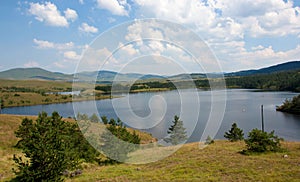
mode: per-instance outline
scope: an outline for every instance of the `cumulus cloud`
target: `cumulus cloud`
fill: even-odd
[[[126,9],[130,8],[130,7],[126,0],[97,0],[98,7],[101,9],[105,9],[109,11],[114,15],[124,16],[128,16],[128,10]]]
[[[96,27],[88,25],[87,23],[82,23],[80,27],[79,28],[78,27],[79,31],[86,33],[97,33],[98,31],[98,29]]]
[[[33,41],[38,49],[52,49],[63,50],[70,49],[74,48],[74,44],[73,42],[63,43],[56,43],[44,40],[33,39]]]
[[[64,58],[72,60],[79,60],[80,59],[80,55],[79,55],[74,51],[67,51],[65,52],[64,53]]]
[[[41,3],[33,3],[31,2],[28,10],[29,14],[34,15],[36,20],[43,22],[48,25],[51,26],[63,27],[67,27],[70,25],[69,24],[68,20],[75,21],[73,20],[77,19],[77,15],[76,11],[68,8],[68,9],[64,11],[65,15],[64,17],[58,9],[56,5],[50,2]]]
[[[284,36],[290,34],[298,34],[299,30],[300,20],[299,12],[299,7],[293,7],[293,1],[273,0],[246,0],[242,1],[236,0],[210,0],[211,4],[213,8],[218,9],[222,13],[222,17],[229,17],[240,23],[243,27],[245,32],[249,31],[249,35],[255,37],[268,35],[275,36]]]
[[[67,8],[64,12],[66,19],[68,19],[72,21],[75,21],[78,17],[77,12],[74,10]]]
[[[288,51],[275,51],[272,46],[255,45],[255,39],[266,36],[270,39],[287,36],[291,36],[300,37],[300,6],[293,6],[293,1],[277,0],[219,0],[193,0],[187,1],[175,0],[171,1],[167,0],[161,0],[160,2],[144,0],[134,0],[135,5],[137,6],[136,15],[139,18],[159,18],[182,24],[192,29],[209,45],[212,50],[221,61],[222,66],[228,70],[232,70],[248,66],[253,67],[265,66],[273,62],[278,63],[287,60],[299,59],[299,54],[295,51],[299,51],[299,46]],[[158,34],[159,30],[150,27],[142,28],[137,26],[133,26],[126,38],[129,40],[139,39],[144,35],[147,30]],[[248,48],[247,45],[249,39],[254,43],[253,47]],[[161,35],[168,35],[175,32],[170,32]]]

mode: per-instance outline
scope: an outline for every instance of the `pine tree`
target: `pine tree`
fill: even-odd
[[[107,162],[113,163],[124,162],[127,158],[127,154],[137,149],[138,146],[133,144],[140,144],[141,139],[140,138],[135,132],[131,133],[127,130],[125,124],[124,126],[122,122],[118,117],[117,122],[113,119],[110,119],[110,121],[108,125],[106,125],[108,131],[104,132],[101,136],[102,142],[103,140],[103,146],[102,144],[101,149],[107,157],[111,159]]]
[[[91,122],[99,122],[100,120],[96,114],[95,113],[89,118]]]
[[[20,181],[61,181],[62,172],[67,169],[73,169],[79,165],[79,157],[77,152],[74,148],[74,142],[72,142],[74,131],[71,126],[73,124],[62,121],[60,115],[55,111],[50,118],[46,113],[40,113],[36,122],[25,118],[16,132],[16,136],[20,139],[17,146],[22,149],[25,156],[30,161],[23,161],[22,157],[17,157],[15,154],[13,158],[19,169],[14,171],[17,176],[15,180]]]
[[[167,132],[169,135],[169,137],[164,139],[165,142],[170,143],[173,145],[176,145],[181,143],[186,140],[187,140],[187,137],[186,130],[183,124],[183,120],[182,122],[176,114],[174,117],[174,119],[173,123],[170,127]]]
[[[106,116],[101,116],[101,121],[102,119],[103,124],[106,124],[104,125],[108,124],[108,120]]]
[[[278,152],[283,150],[281,147],[280,141],[283,141],[283,139],[274,134],[274,130],[269,133],[262,131],[258,129],[252,129],[254,130],[250,131],[247,139],[245,139],[245,142],[247,146],[247,151],[244,151],[245,154],[253,152],[255,153],[272,152]]]
[[[238,128],[236,123],[233,123],[231,128],[227,133],[226,131],[224,137],[228,139],[229,141],[234,142],[239,140],[243,140],[244,138],[244,134],[242,129]]]

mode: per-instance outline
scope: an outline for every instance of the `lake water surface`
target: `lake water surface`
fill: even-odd
[[[4,108],[1,112],[8,114],[31,115],[37,115],[39,112],[44,111],[50,114],[54,111],[58,111],[63,117],[74,117],[78,111],[91,115],[96,107],[100,116],[105,115],[109,118],[115,118],[120,117],[125,124],[131,127],[141,129],[151,133],[154,137],[161,138],[165,137],[173,119],[174,115],[179,115],[185,126],[190,137],[189,142],[199,141],[203,133],[210,115],[220,114],[218,110],[211,114],[211,108],[215,105],[226,103],[225,111],[223,119],[219,121],[220,127],[216,124],[216,134],[214,138],[219,139],[223,139],[224,132],[229,130],[233,122],[237,123],[239,127],[243,129],[246,135],[252,128],[261,128],[261,105],[264,105],[264,112],[265,130],[270,131],[275,130],[275,134],[287,140],[300,141],[300,116],[275,111],[277,105],[281,105],[283,101],[297,95],[296,93],[286,92],[259,92],[251,90],[230,89],[226,91],[226,98],[222,97],[216,97],[214,103],[211,102],[211,91],[196,90],[188,90],[162,92],[144,93],[132,94],[124,95],[124,97],[104,100],[57,104]]]

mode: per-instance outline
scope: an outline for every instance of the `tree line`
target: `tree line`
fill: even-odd
[[[259,89],[279,91],[289,91],[300,92],[300,75],[299,71],[287,71],[268,74],[259,74],[247,76],[231,76],[225,77],[226,84],[228,88],[234,88],[255,89]],[[184,88],[190,88],[195,85],[198,88],[210,88],[209,82],[207,78],[203,78],[199,79],[195,78],[192,83],[186,80],[174,80],[173,82],[169,80],[163,81],[154,81],[139,83],[135,83],[131,86],[118,84],[114,85],[114,90],[121,92],[128,91],[132,92],[136,90],[146,89],[161,88],[169,89],[170,90],[177,89],[177,87]],[[96,90],[100,90],[106,93],[110,93],[112,87],[109,83],[108,85],[99,85],[95,87]],[[218,78],[210,80],[214,82],[218,82]]]
[[[226,83],[227,87],[233,87],[249,89],[261,89],[279,91],[291,91],[300,92],[300,75],[299,71],[284,71],[286,72],[281,72],[269,74],[261,74],[249,76],[235,77],[227,77],[226,79]]]
[[[62,181],[66,171],[76,171],[70,174],[80,174],[81,172],[77,170],[82,162],[97,162],[103,164],[118,162],[109,158],[105,161],[101,161],[98,157],[102,154],[90,145],[83,135],[77,123],[64,121],[60,115],[54,111],[50,117],[44,111],[38,115],[38,118],[34,121],[25,117],[15,134],[19,140],[16,147],[22,150],[24,157],[14,155],[13,159],[16,164],[17,168],[13,170],[16,176],[12,181]],[[103,139],[103,151],[107,150],[116,149],[117,145],[114,139],[117,138],[128,143],[139,144],[141,139],[135,132],[130,133],[122,123],[119,118],[116,122],[114,119],[110,119],[105,125],[110,133],[110,135],[106,134],[102,134],[105,136],[97,136]],[[86,119],[92,122],[99,122],[100,120],[94,113],[90,118],[85,114],[78,113],[77,119]],[[120,157],[126,158],[128,153],[135,149],[127,147],[122,149],[124,155]],[[113,139],[107,138],[113,135]]]

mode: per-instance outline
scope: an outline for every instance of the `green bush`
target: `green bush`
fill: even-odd
[[[100,122],[100,120],[96,114],[95,113],[91,116],[89,117],[91,118],[89,118],[91,122]]]
[[[249,134],[248,139],[245,139],[245,142],[247,147],[247,151],[244,152],[248,152],[260,153],[267,152],[277,152],[282,151],[281,145],[280,142],[284,139],[277,137],[279,136],[274,135],[274,131],[273,131],[269,133],[262,131],[258,129],[253,129]]]
[[[236,123],[233,123],[231,128],[227,133],[226,131],[224,137],[228,139],[229,141],[234,142],[239,140],[243,140],[244,138],[244,134],[242,129],[238,128]]]
[[[141,139],[135,132],[135,131],[132,133],[127,130],[125,124],[124,126],[122,122],[118,117],[117,122],[114,119],[110,119],[110,124],[106,125],[107,131],[102,134],[101,138],[103,141],[103,145],[101,146],[101,150],[103,151],[106,156],[110,158],[106,163],[115,163],[124,162],[127,158],[128,153],[132,152],[137,149],[138,145],[136,144],[140,144]]]
[[[101,121],[102,119],[103,124],[106,124],[104,125],[108,124],[108,120],[106,116],[101,116]]]
[[[50,118],[44,113],[39,114],[38,118],[35,122],[26,118],[24,119],[16,132],[16,137],[20,138],[16,146],[22,150],[26,158],[18,157],[14,155],[13,159],[17,165],[18,169],[12,169],[16,175],[15,181],[62,181],[62,175],[65,170],[76,169],[82,161],[81,159],[88,161],[93,161],[98,154],[96,150],[90,146],[81,133],[79,127],[75,124],[63,121],[60,115],[55,111]]]
[[[206,145],[209,145],[214,143],[214,140],[208,135],[205,142]]]

